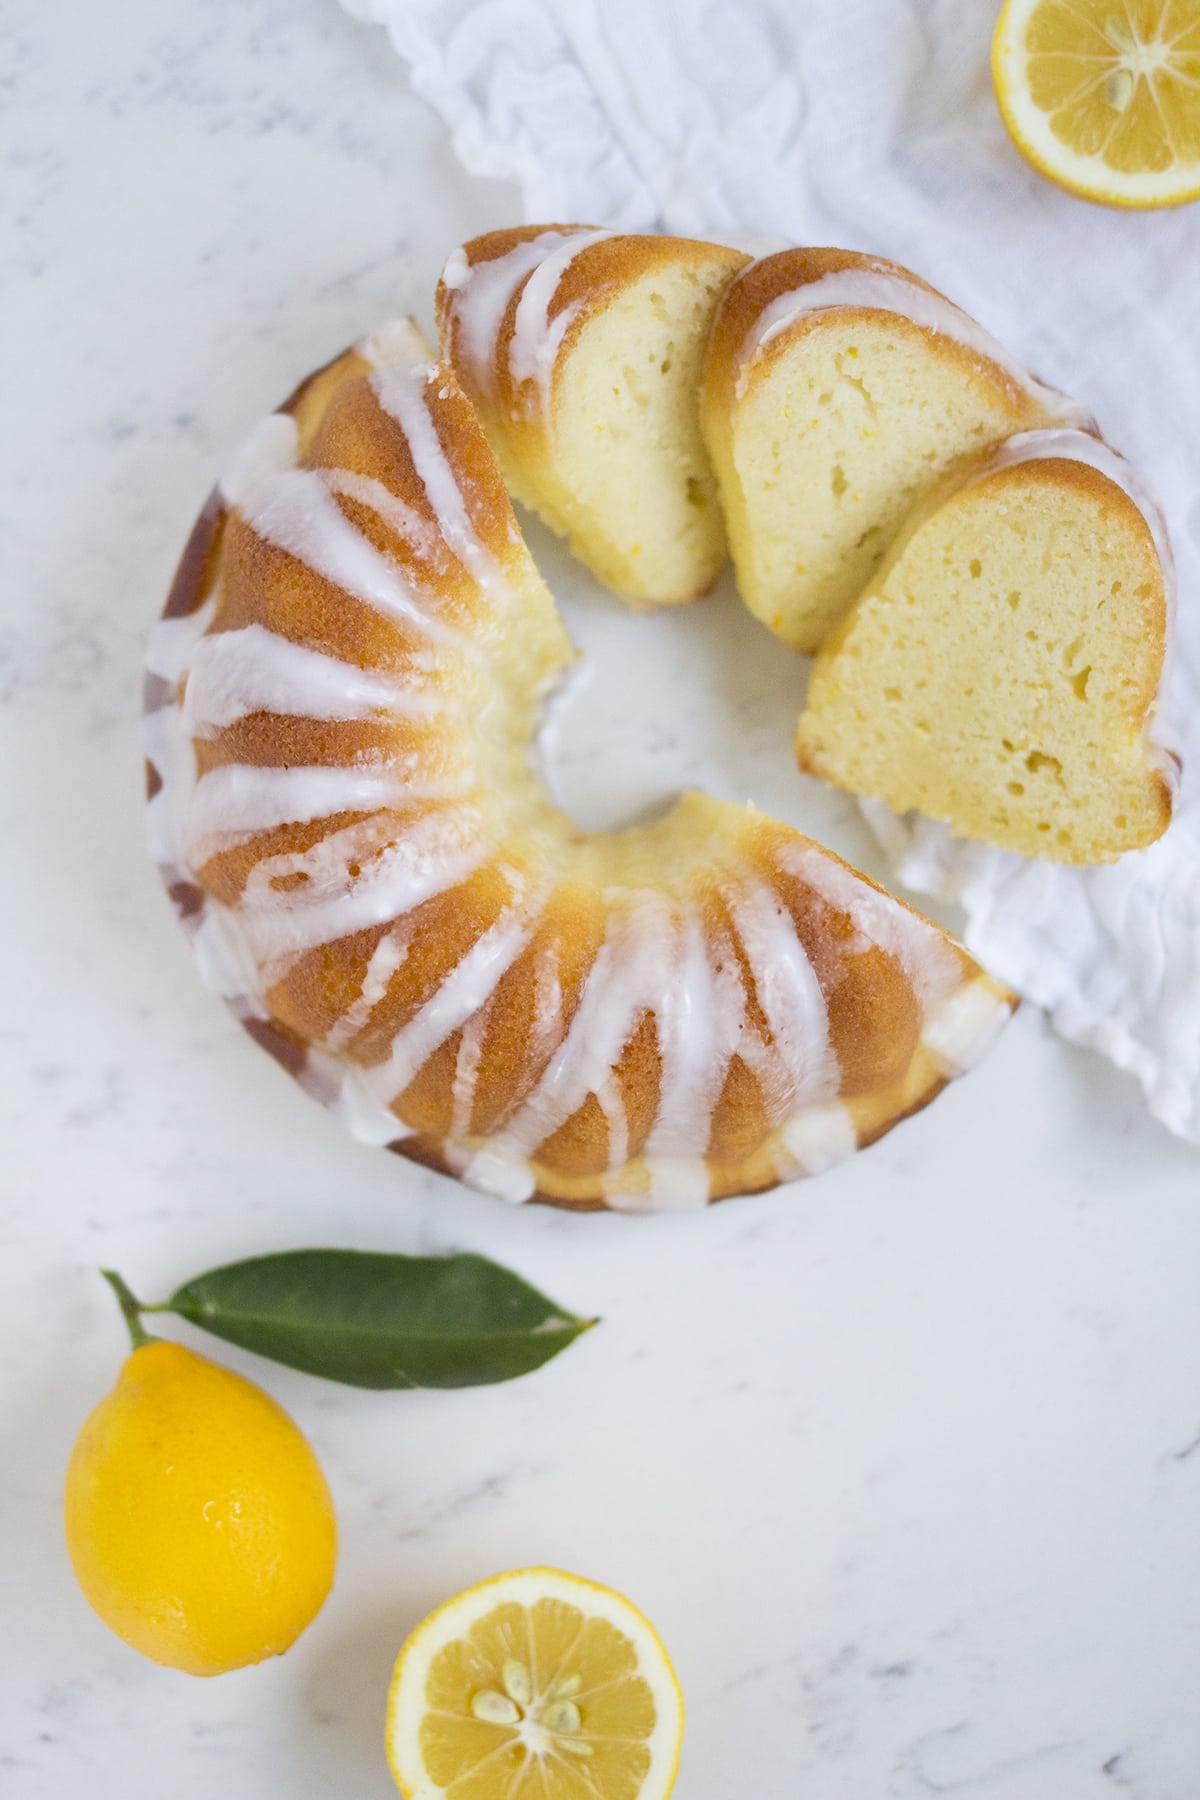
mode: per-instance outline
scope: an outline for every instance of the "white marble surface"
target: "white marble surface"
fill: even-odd
[[[320,0],[112,1],[103,19],[7,0],[0,43],[6,238],[0,718],[5,859],[0,1104],[4,1111],[0,1598],[0,1790],[21,1800],[308,1797],[392,1793],[380,1748],[383,1695],[397,1644],[428,1606],[471,1579],[521,1561],[549,1560],[618,1584],[646,1606],[673,1650],[691,1707],[679,1800],[918,1800],[941,1793],[999,1800],[1195,1800],[1200,1788],[1200,1307],[1200,1161],[1148,1120],[1133,1084],[1021,1017],[986,1067],[872,1151],[820,1181],[687,1219],[635,1220],[511,1210],[353,1144],[250,1043],[202,987],[142,850],[137,719],[140,649],[196,506],[238,434],[309,369],[386,312],[427,305],[440,257],[462,236],[515,215],[510,193],[466,180],[384,44]],[[73,1434],[118,1367],[123,1333],[95,1265],[110,1261],[147,1295],[235,1255],[312,1242],[403,1248],[470,1246],[506,1260],[604,1325],[542,1374],[504,1389],[448,1395],[357,1395],[240,1358],[299,1418],[325,1461],[342,1519],[341,1569],[328,1608],[291,1654],[268,1666],[205,1684],[143,1664],[94,1621],[74,1587],[61,1541],[58,1490]],[[847,809],[791,776],[786,757],[797,671],[720,598],[691,614],[643,623],[577,598],[570,619],[599,665],[563,721],[557,773],[570,800],[601,823],[699,777],[823,831],[852,855],[871,855]],[[626,700],[616,678],[636,662],[647,681]]]

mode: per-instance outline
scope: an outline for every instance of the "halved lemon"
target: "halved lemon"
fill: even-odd
[[[1139,208],[1169,206],[1200,198],[1200,0],[1006,0],[995,33],[992,56],[993,79],[1002,118],[1019,151],[1042,173],[1062,187],[1085,198],[1118,207]]]
[[[683,1732],[683,1695],[662,1643],[647,1619],[622,1595],[576,1576],[544,1567],[501,1574],[450,1599],[419,1626],[400,1652],[392,1680],[387,1715],[387,1757],[398,1787],[411,1800],[665,1800],[675,1783]]]

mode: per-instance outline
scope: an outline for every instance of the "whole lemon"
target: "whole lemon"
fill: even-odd
[[[287,1414],[255,1384],[178,1344],[150,1339],[128,1356],[113,1392],[91,1413],[74,1447],[66,1478],[65,1521],[69,1552],[84,1595],[101,1619],[128,1644],[159,1663],[198,1675],[216,1675],[285,1651],[315,1616],[331,1587],[336,1558],[336,1525],[329,1488],[309,1443]]]

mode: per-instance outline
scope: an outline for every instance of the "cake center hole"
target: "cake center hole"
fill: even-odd
[[[582,657],[547,705],[539,746],[542,772],[557,803],[586,831],[610,831],[648,822],[666,812],[685,788],[696,788],[736,803],[752,802],[763,811],[809,834],[868,870],[883,867],[853,799],[799,772],[790,747],[808,680],[809,662],[776,639],[741,605],[728,570],[712,594],[693,604],[633,611],[606,591],[548,531],[523,512],[521,521],[531,551]]]

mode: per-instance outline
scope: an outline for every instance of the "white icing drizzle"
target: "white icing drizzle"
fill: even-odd
[[[709,1172],[702,1155],[669,1155],[647,1152],[644,1161],[648,1182],[648,1211],[689,1211],[702,1209],[709,1204],[711,1188]],[[617,1197],[610,1197],[610,1203],[618,1210],[623,1209]],[[627,1203],[623,1210],[644,1210],[639,1206]]]
[[[387,322],[359,342],[357,352],[374,368],[392,365],[428,365],[434,361],[434,352],[413,318],[403,317]]]
[[[681,1183],[695,1187],[700,1178],[687,1164],[707,1150],[712,1119],[741,1030],[744,1013],[744,994],[738,970],[730,964],[719,970],[711,959],[698,908],[687,906],[680,921],[676,971],[665,992],[664,1005],[656,1020],[659,1053],[662,1063],[659,1114],[646,1143],[646,1158],[653,1164],[652,1183],[662,1196]],[[707,1198],[707,1172],[702,1178]]]
[[[850,1112],[840,1101],[812,1107],[798,1112],[786,1122],[781,1132],[777,1166],[782,1177],[819,1174],[849,1157],[858,1147],[857,1135]]]
[[[275,473],[251,487],[242,497],[238,510],[259,536],[393,622],[410,628],[426,639],[444,642],[454,635],[446,622],[431,615],[398,568],[355,529],[330,493],[319,471],[294,468]]]
[[[508,591],[502,567],[480,540],[468,512],[462,489],[443,448],[426,400],[431,386],[438,378],[436,369],[422,365],[409,367],[399,365],[380,368],[371,379],[379,404],[404,430],[417,475],[421,481],[445,543],[483,590],[502,597]]]
[[[563,1027],[563,998],[560,975],[555,948],[551,945],[544,950],[534,970],[535,996],[530,1038],[531,1054],[536,1064],[548,1059],[554,1047],[561,1039]]]
[[[147,802],[145,820],[147,846],[152,858],[165,869],[176,871],[183,865],[186,852],[186,818],[181,796],[187,793],[195,778],[195,753],[192,741],[182,727],[179,707],[171,704],[144,715],[142,723],[142,746],[147,761],[157,773],[162,786]]]
[[[321,471],[326,484],[333,492],[342,494],[371,509],[407,544],[416,546],[427,559],[436,562],[443,547],[443,542],[434,524],[398,498],[379,480],[344,468]]]
[[[496,358],[499,335],[509,303],[520,284],[552,255],[566,249],[572,254],[585,236],[590,242],[612,233],[595,234],[584,230],[565,232],[551,230],[521,241],[501,256],[470,264],[462,247],[451,253],[441,278],[451,296],[448,309],[454,328],[455,358],[474,391],[492,399],[496,393]]]
[[[223,908],[211,904],[205,908],[191,939],[201,975],[206,984],[230,1003],[241,1017],[265,1016],[265,1010],[255,996],[257,971],[243,941]]]
[[[735,985],[728,988],[728,1011],[725,1018],[724,1033],[730,1046],[727,1063],[736,1053],[757,1081],[763,1105],[772,1128],[777,1127],[786,1115],[791,1097],[791,1076],[781,1051],[750,1021],[733,937],[720,926],[715,926],[711,951],[712,968],[732,976]]]
[[[304,823],[345,812],[402,811],[425,799],[450,797],[462,783],[413,776],[410,771],[396,765],[366,766],[305,766],[283,767],[236,764],[214,767],[197,781],[189,809],[187,850],[190,863],[198,869],[214,853],[247,842],[260,833],[291,823]]]
[[[672,908],[666,895],[650,890],[638,890],[615,899],[604,937],[588,975],[569,1027],[533,1089],[496,1134],[493,1151],[510,1160],[527,1157],[566,1122],[593,1095],[599,1097],[644,1011],[660,1012],[674,972]]]
[[[432,1054],[489,1000],[498,982],[523,949],[534,931],[539,906],[522,894],[447,974],[438,989],[396,1036],[386,1061],[367,1073],[368,1084],[379,1097],[394,1104]]]
[[[519,284],[551,251],[568,241],[568,235],[552,230],[523,241],[499,257],[470,264],[462,247],[453,252],[443,271],[442,280],[451,294],[449,312],[455,328],[455,359],[475,391],[492,398],[496,391],[495,359],[499,334],[508,305]]]
[[[445,390],[418,333],[402,324],[363,342],[376,398],[405,434],[431,518],[356,471],[298,469],[294,422],[280,416],[261,425],[229,468],[221,491],[256,533],[408,632],[414,640],[400,672],[360,668],[256,624],[211,634],[218,598],[154,631],[149,659],[161,703],[146,716],[146,748],[164,784],[148,808],[153,846],[168,879],[185,881],[200,898],[190,921],[205,974],[243,1018],[268,1018],[265,996],[304,953],[382,926],[353,998],[310,1054],[299,1078],[365,1143],[390,1143],[411,1133],[391,1109],[433,1055],[460,1032],[452,1083],[452,1119],[443,1154],[472,1183],[516,1202],[532,1195],[537,1151],[594,1096],[607,1125],[608,1204],[627,1211],[700,1208],[710,1199],[707,1152],[714,1114],[737,1056],[758,1080],[779,1173],[816,1172],[855,1147],[854,1123],[842,1103],[825,999],[787,908],[766,881],[710,869],[701,874],[723,894],[732,933],[709,926],[688,885],[605,889],[605,931],[568,1026],[554,933],[528,962],[534,1002],[527,1051],[535,1076],[490,1141],[471,1136],[497,984],[538,938],[555,874],[541,886],[499,860],[508,826],[502,796],[464,791],[475,720],[458,714],[442,691],[447,662],[478,651],[349,520],[336,495],[369,508],[429,563],[449,551],[492,604],[509,600],[503,570],[481,539],[435,422]],[[847,953],[879,944],[898,957],[923,1003],[928,1051],[948,1068],[967,1058],[1007,1010],[982,981],[965,990],[960,965],[935,928],[868,887],[817,847],[797,842],[780,849],[780,865],[851,915],[858,929]],[[337,765],[266,767],[223,763],[198,779],[194,746],[258,711],[325,721],[447,721],[465,754],[448,768],[440,739],[436,774],[423,747]],[[509,883],[510,899],[392,1039],[381,1062],[368,1070],[345,1061],[406,965],[415,908],[457,887],[488,862]],[[608,232],[548,233],[503,259],[508,293],[525,276],[512,352],[515,378],[540,384],[562,339],[547,310],[570,257]],[[281,826],[331,820],[348,811],[366,816],[328,831],[306,849],[259,858],[236,906],[224,907],[195,887],[194,872],[212,853]],[[637,1156],[619,1074],[624,1052],[646,1014],[652,1016],[661,1071],[657,1115]],[[448,286],[468,308],[467,339],[503,316],[500,269],[480,279],[464,260],[448,266]],[[752,1023],[742,962],[767,1029]],[[569,840],[554,854],[569,865]]]
[[[213,593],[196,610],[182,617],[166,617],[156,623],[150,634],[145,658],[147,670],[172,685],[179,683],[189,670],[197,648],[214,622],[218,597]]]
[[[318,1094],[356,1141],[376,1147],[380,1147],[413,1135],[410,1129],[381,1102],[365,1081],[362,1071],[354,1067],[342,1065],[341,1078],[328,1094]]]
[[[608,1167],[610,1171],[621,1169],[629,1158],[629,1138],[628,1119],[620,1080],[615,1070],[611,1068],[594,1092],[606,1124],[608,1135]]]
[[[443,268],[440,279],[443,286],[454,293],[465,286],[471,275],[471,266],[467,258],[464,248],[460,246],[451,252]]]
[[[461,1140],[469,1135],[483,1046],[490,1017],[490,997],[463,1026],[456,1061],[452,1094],[452,1118],[450,1135],[453,1140]]]
[[[533,384],[533,401],[526,400],[527,409],[547,411],[551,379],[556,358],[568,330],[580,308],[580,301],[561,310],[551,322],[548,312],[562,277],[571,261],[585,249],[614,235],[610,230],[595,230],[573,233],[567,242],[541,259],[526,280],[517,304],[507,355],[510,377],[518,389],[525,383]]]
[[[161,786],[146,805],[146,830],[149,852],[163,869],[169,883],[185,877],[187,807],[196,778],[196,761],[193,743],[183,721],[177,694],[194,652],[215,618],[217,599],[213,593],[190,615],[160,620],[151,632],[146,659],[148,673],[166,686],[169,697],[164,704],[143,714],[142,735],[144,754],[157,773]]]
[[[369,1022],[375,1010],[385,996],[392,979],[407,958],[409,951],[409,938],[394,928],[383,933],[368,961],[358,996],[327,1032],[325,1042],[327,1048],[335,1052],[352,1041]]]
[[[663,1211],[683,1212],[703,1209],[709,1203],[710,1185],[707,1167],[702,1157],[646,1157],[642,1161],[647,1184],[644,1188],[605,1184],[605,1201],[612,1210],[632,1214],[646,1214]]]
[[[718,971],[695,913],[674,907],[666,896],[645,890],[617,902],[571,1023],[532,1094],[505,1123],[491,1149],[511,1166],[527,1159],[593,1095],[609,1126],[609,1170],[619,1171],[628,1154],[628,1129],[615,1070],[642,1014],[653,1015],[662,1067],[659,1113],[646,1145],[647,1195],[613,1184],[606,1197],[630,1207],[697,1203],[712,1116],[734,1054],[748,1050],[743,986],[731,954]],[[773,1051],[760,1043],[760,1052],[772,1065],[782,1113],[837,1092],[839,1071],[829,1043],[827,1011],[815,974],[780,903],[765,887],[753,883],[727,897],[773,1040]]]
[[[931,1051],[949,1074],[958,1075],[972,1068],[990,1048],[1011,1013],[1011,1006],[984,981],[975,979],[948,996],[923,1026],[921,1043]]]
[[[508,1157],[490,1148],[458,1160],[461,1174],[470,1184],[491,1195],[512,1204],[521,1204],[533,1198],[536,1186],[532,1170],[525,1159]]]
[[[237,913],[246,941],[270,986],[299,954],[391,920],[464,881],[485,861],[493,845],[478,807],[460,806],[431,812],[397,835],[391,817],[365,820],[329,834],[307,850],[264,858],[250,872]]]
[[[719,937],[710,946],[697,909],[685,906],[679,925],[675,956],[656,1016],[656,1031],[661,1065],[659,1111],[641,1159],[647,1185],[643,1190],[606,1185],[606,1199],[617,1211],[685,1210],[707,1204],[710,1191],[709,1173],[703,1158],[711,1136],[712,1119],[735,1055],[748,1051],[745,994],[731,944]],[[756,1039],[765,1058],[767,1049]],[[770,1058],[775,1071],[779,1060]]]
[[[854,926],[854,937],[846,943],[846,952],[854,955],[877,946],[896,959],[912,986],[924,1013],[934,1010],[962,983],[962,964],[942,932],[929,921],[899,905],[892,897],[867,885],[852,870],[810,842],[781,842],[776,853],[780,866],[816,892],[833,907],[849,916]]]
[[[298,459],[298,429],[295,419],[288,414],[274,413],[259,421],[236,451],[220,480],[218,490],[227,506],[241,506],[244,499],[282,472],[295,467]]]
[[[740,894],[725,892],[731,917],[752,972],[757,1000],[768,1022],[773,1044],[791,1079],[790,1109],[831,1098],[837,1091],[841,1074],[830,1042],[827,1008],[817,978],[788,914],[778,897],[761,883],[751,883]]]
[[[776,1129],[787,1119],[791,1092],[791,1077],[787,1065],[778,1048],[758,1031],[747,1028],[739,1048],[739,1053],[747,1067],[757,1080],[765,1113],[771,1129]]]
[[[740,351],[736,388],[738,399],[744,395],[753,363],[773,340],[808,313],[836,308],[870,309],[893,313],[956,342],[1000,369],[1039,404],[1047,416],[1067,424],[1085,426],[1093,422],[1087,409],[1064,394],[1040,381],[980,324],[946,298],[902,277],[884,263],[831,271],[782,294],[767,305],[752,326]]]
[[[438,694],[425,683],[421,669],[413,669],[417,680],[396,678],[371,670],[361,670],[327,653],[287,640],[258,623],[203,638],[192,652],[183,705],[183,725],[192,738],[213,737],[236,721],[259,712],[327,721],[363,721],[435,716],[443,710]]]
[[[996,449],[974,473],[972,481],[980,481],[1004,468],[1032,461],[1060,458],[1084,463],[1103,475],[1122,490],[1144,518],[1151,534],[1167,585],[1173,590],[1174,560],[1164,517],[1156,501],[1136,469],[1100,437],[1084,430],[1049,428],[1029,431],[1012,436]]]

